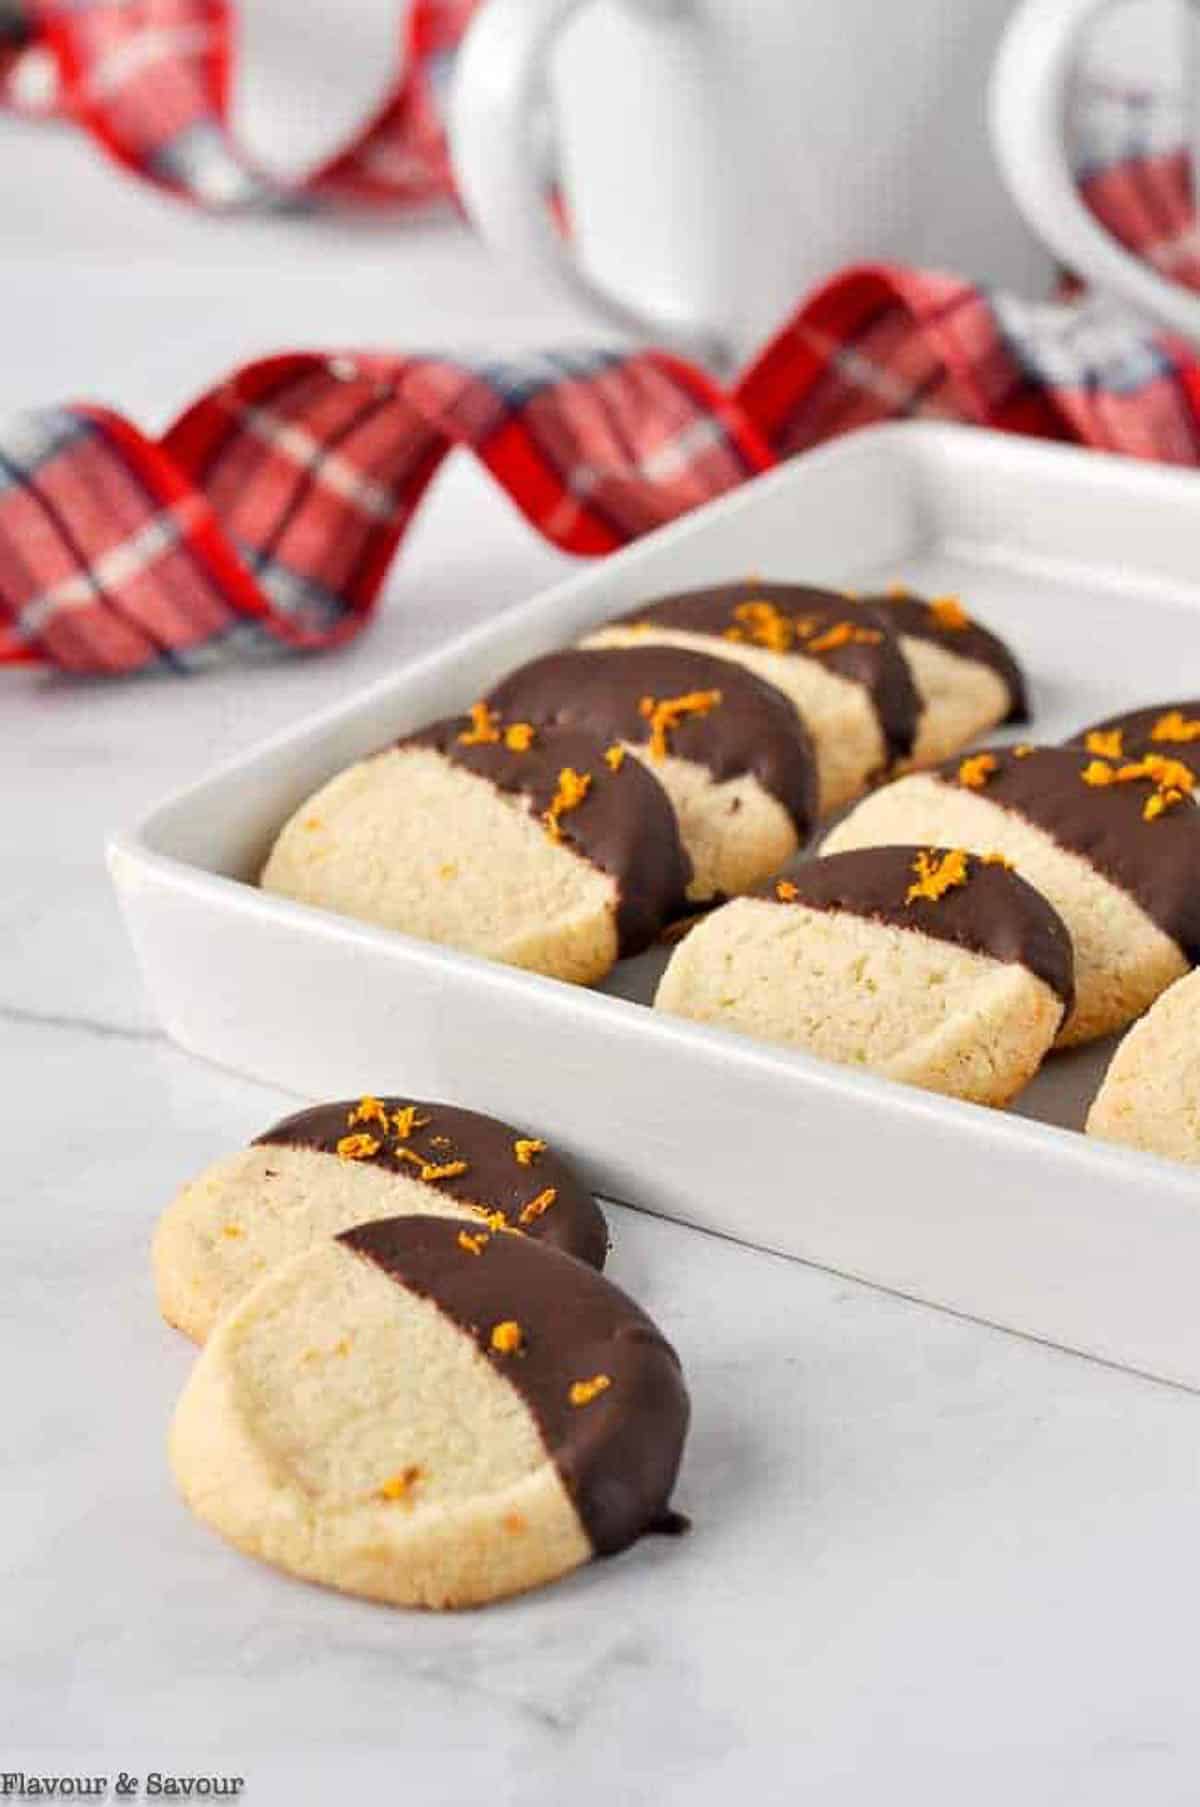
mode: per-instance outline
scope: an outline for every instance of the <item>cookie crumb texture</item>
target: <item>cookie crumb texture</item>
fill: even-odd
[[[545,729],[512,742],[475,713],[443,723],[345,770],[306,801],[283,828],[260,877],[262,888],[299,901],[570,982],[589,984],[604,977],[618,957],[645,947],[680,906],[690,874],[669,802],[656,781],[634,761],[614,773],[598,740],[564,730]]]
[[[1200,972],[1194,972],[1170,987],[1124,1038],[1115,1053],[1087,1118],[1087,1134],[1184,1163],[1200,1164]]]
[[[1165,793],[1152,772],[1125,782],[1118,764],[1103,769],[1112,782],[1094,782],[1103,762],[1083,748],[1026,748],[988,750],[930,773],[905,776],[863,800],[828,834],[820,849],[823,856],[865,847],[923,840],[1003,856],[1047,899],[1066,924],[1074,946],[1076,1002],[1058,1037],[1058,1046],[1078,1044],[1121,1029],[1148,1008],[1200,956],[1200,812],[1187,794],[1163,807]]]
[[[1072,994],[1072,957],[1066,929],[1040,896],[1000,865],[966,857],[960,850],[889,847],[808,863],[764,897],[735,900],[699,925],[676,950],[660,986],[655,1006],[682,1016],[730,1028],[937,1092],[996,1107],[1008,1103],[1034,1075],[1058,1031]]]
[[[429,1217],[371,1223],[314,1248],[275,1269],[225,1316],[206,1345],[180,1398],[170,1436],[171,1464],[186,1501],[197,1515],[240,1549],[301,1577],[394,1604],[449,1608],[482,1604],[551,1581],[596,1556],[622,1550],[666,1516],[687,1429],[688,1400],[676,1356],[644,1313],[594,1270],[545,1245],[503,1233],[488,1236],[478,1257],[459,1250],[455,1225]],[[519,1325],[519,1347],[492,1345],[496,1322]],[[573,1403],[572,1389],[605,1377],[585,1403]]]
[[[181,1190],[159,1221],[151,1253],[160,1308],[167,1321],[202,1343],[220,1316],[276,1264],[359,1223],[405,1214],[443,1216],[469,1233],[511,1227],[602,1269],[608,1246],[607,1224],[599,1207],[568,1166],[545,1143],[489,1116],[455,1107],[392,1097],[369,1097],[320,1105],[289,1116],[256,1139],[255,1144],[215,1163]]]

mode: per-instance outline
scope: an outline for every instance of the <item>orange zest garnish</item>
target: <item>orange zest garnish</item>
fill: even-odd
[[[418,1168],[418,1179],[428,1182],[457,1177],[468,1170],[468,1163],[462,1159],[439,1164],[428,1162],[412,1150],[404,1148],[394,1150],[394,1157]]]
[[[386,1109],[381,1099],[368,1095],[361,1098],[358,1103],[348,1114],[347,1125],[352,1128],[358,1124],[376,1122],[386,1130],[388,1118]]]
[[[415,1129],[427,1126],[431,1120],[428,1116],[420,1117],[416,1105],[407,1105],[393,1113],[391,1121],[395,1133],[401,1140],[407,1140]]]
[[[466,745],[489,744],[497,742],[500,738],[499,725],[499,713],[488,706],[486,702],[480,701],[471,705],[469,711],[471,726],[457,736],[459,744]]]
[[[952,631],[962,631],[971,625],[970,618],[955,595],[944,595],[930,599],[928,606],[931,614],[939,628]]]
[[[513,1354],[520,1351],[524,1340],[523,1333],[518,1322],[514,1320],[505,1320],[493,1326],[490,1336],[490,1347],[500,1354]]]
[[[1090,730],[1086,736],[1085,742],[1086,750],[1105,759],[1118,759],[1123,757],[1123,735],[1120,729],[1110,730]]]
[[[958,767],[957,776],[959,784],[967,788],[977,790],[985,787],[989,779],[998,769],[998,761],[995,755],[988,753],[981,753],[963,760]]]
[[[1149,782],[1155,786],[1155,791],[1145,802],[1142,812],[1143,820],[1150,824],[1191,795],[1197,782],[1195,773],[1184,762],[1165,756],[1149,754],[1143,758],[1117,767],[1093,759],[1081,772],[1082,781],[1091,786],[1102,787],[1137,782]]]
[[[819,654],[840,649],[844,646],[854,644],[876,644],[883,640],[882,631],[860,627],[848,621],[843,621],[833,625],[824,632],[806,641],[804,650],[811,654]]]
[[[794,883],[784,880],[779,880],[775,887],[775,891],[777,899],[784,902],[794,901],[799,895],[798,888]]]
[[[621,743],[613,743],[605,749],[604,758],[610,770],[615,773],[620,770],[626,757],[626,749]]]
[[[507,1217],[500,1210],[478,1205],[470,1205],[469,1209],[483,1221],[490,1232],[497,1233],[511,1229]]]
[[[922,899],[937,901],[948,891],[965,885],[969,880],[968,858],[964,850],[950,850],[940,855],[932,850],[919,852],[912,868],[916,878],[908,888],[905,899],[906,904]]]
[[[490,1239],[489,1235],[484,1232],[473,1234],[463,1230],[457,1234],[457,1244],[463,1251],[475,1256],[480,1256]]]
[[[336,1145],[336,1152],[341,1158],[349,1160],[360,1160],[370,1158],[378,1152],[381,1146],[380,1140],[363,1131],[340,1138]]]
[[[590,774],[581,774],[571,767],[565,767],[560,770],[557,790],[542,818],[547,834],[555,841],[561,839],[561,817],[579,807],[587,797],[592,781]]]
[[[519,1213],[519,1223],[528,1224],[535,1221],[554,1205],[557,1197],[557,1189],[552,1187],[544,1190],[526,1204]]]
[[[425,1472],[419,1465],[413,1464],[385,1479],[378,1489],[378,1498],[388,1502],[399,1502],[407,1500]]]
[[[590,1379],[576,1381],[570,1385],[568,1396],[571,1406],[580,1407],[588,1404],[611,1386],[611,1378],[605,1374],[598,1374]]]
[[[1200,720],[1185,718],[1180,710],[1176,709],[1164,713],[1155,723],[1149,736],[1154,742],[1168,741],[1179,743],[1189,743],[1200,739]]]
[[[533,744],[535,737],[535,730],[532,724],[525,722],[516,722],[504,729],[503,737],[505,746],[510,750],[518,752],[527,752]]]
[[[1120,768],[1117,776],[1122,780],[1143,777],[1149,778],[1162,788],[1176,788],[1185,792],[1192,791],[1196,783],[1196,775],[1190,766],[1179,760],[1157,754],[1148,754],[1136,763]]]
[[[1143,820],[1151,823],[1167,811],[1185,800],[1186,793],[1173,787],[1158,790],[1148,798],[1143,808]]]
[[[532,1165],[538,1154],[545,1152],[547,1145],[542,1138],[519,1138],[512,1144],[516,1160],[519,1165],[527,1167]]]
[[[796,636],[797,624],[793,619],[784,614],[771,601],[764,599],[750,599],[737,605],[733,612],[735,624],[724,631],[724,637],[733,641],[750,641],[773,651],[783,653],[791,650]]]
[[[705,717],[722,701],[721,690],[691,692],[671,698],[657,700],[647,695],[639,703],[639,712],[650,723],[650,751],[652,759],[663,760],[669,753],[668,735],[686,718],[692,716]]]

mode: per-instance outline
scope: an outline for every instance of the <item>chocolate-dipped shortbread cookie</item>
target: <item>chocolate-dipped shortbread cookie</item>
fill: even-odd
[[[618,956],[643,949],[682,905],[690,875],[671,804],[655,778],[636,760],[613,766],[602,740],[573,729],[508,721],[480,703],[465,717],[443,721],[347,769],[302,804],[282,830],[261,877],[265,890],[568,981],[587,984],[605,976]]]
[[[276,1267],[220,1320],[197,1362],[177,1408],[170,1440],[171,1463],[182,1492],[195,1513],[240,1549],[302,1577],[394,1604],[451,1607],[486,1603],[561,1576],[596,1555],[616,1554],[648,1530],[675,1526],[669,1507],[688,1421],[688,1400],[677,1357],[645,1313],[593,1269],[543,1242],[435,1218],[408,1217],[363,1224]]]
[[[885,846],[807,862],[757,896],[734,900],[695,927],[675,951],[660,986],[655,1006],[679,1015],[807,1049],[823,1058],[991,1106],[1007,1104],[1035,1073],[1073,1002],[1073,955],[1066,927],[1042,896],[1003,864],[944,847]]]
[[[1200,972],[1194,971],[1170,986],[1121,1040],[1090,1110],[1086,1126],[1089,1135],[1190,1164],[1200,1164]]]
[[[884,613],[835,592],[796,585],[750,580],[658,599],[587,635],[585,647],[668,645],[699,651],[739,664],[786,694],[812,734],[820,775],[820,809],[825,814],[860,794],[868,783],[913,753],[922,705],[895,633]]]
[[[1072,736],[1068,744],[1080,746],[1099,757],[1120,761],[1137,760],[1149,755],[1172,758],[1184,764],[1200,780],[1200,700],[1190,699],[1184,701],[1153,704],[1106,718]]]
[[[646,644],[608,650],[577,650],[546,655],[509,674],[487,699],[504,719],[553,722],[602,736],[608,744],[606,758],[617,765],[627,754],[647,765],[671,798],[694,873],[688,896],[697,903],[742,891],[782,866],[807,838],[817,818],[817,769],[811,739],[795,710],[782,692],[728,661],[676,646]]]
[[[1075,955],[1076,1003],[1059,1036],[1059,1046],[1079,1043],[1122,1028],[1200,957],[1200,815],[1190,794],[1191,775],[1176,762],[1156,757],[1142,762],[1107,761],[1082,749],[1017,747],[984,751],[929,773],[904,777],[861,802],[824,840],[822,854],[899,842],[927,841],[1004,854],[1059,912],[1071,934]]]
[[[862,601],[881,610],[899,636],[901,648],[921,698],[922,709],[911,761],[917,767],[939,763],[1000,723],[1028,721],[1027,691],[1023,674],[1012,652],[1000,638],[972,618],[956,596],[924,597],[897,584],[884,593],[865,595]]]
[[[163,1317],[199,1342],[204,1340],[221,1314],[278,1262],[361,1222],[410,1214],[446,1216],[470,1228],[506,1228],[553,1245],[601,1269],[607,1252],[607,1226],[598,1205],[545,1140],[482,1114],[451,1106],[392,1097],[369,1096],[304,1109],[263,1132],[252,1145],[216,1163],[184,1187],[160,1219],[153,1243],[153,1267]]]

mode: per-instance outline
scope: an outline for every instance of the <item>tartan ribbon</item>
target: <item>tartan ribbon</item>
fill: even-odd
[[[282,355],[239,370],[202,397],[158,440],[113,411],[83,404],[46,409],[0,428],[0,663],[43,663],[86,674],[200,668],[230,656],[337,645],[368,620],[393,554],[441,461],[453,447],[469,447],[543,535],[571,553],[603,554],[825,438],[895,417],[952,418],[1176,463],[1200,463],[1200,370],[1180,342],[1137,326],[1095,296],[1041,304],[985,293],[950,276],[874,265],[841,272],[808,298],[735,385],[723,390],[705,373],[661,351],[544,354],[503,363],[365,353]],[[451,198],[440,107],[449,62],[474,0],[415,0],[407,15],[405,75],[357,140],[296,188],[281,187],[238,149],[228,130],[229,12],[213,0],[0,0],[0,92],[28,106],[30,58],[51,58],[59,106],[132,170],[200,204],[242,208],[354,203],[423,206]],[[1188,166],[1165,115],[1140,93],[1105,89],[1076,148],[1082,194],[1112,231],[1178,279],[1200,282]]]
[[[224,0],[0,0],[0,103],[34,114],[56,114],[87,130],[104,151],[132,172],[180,198],[217,211],[292,210],[328,205],[418,210],[453,201],[453,188],[443,122],[443,102],[455,49],[479,0],[409,0],[398,37],[396,74],[380,107],[344,148],[294,183],[266,172],[236,140],[229,121],[234,14]]]
[[[252,364],[202,397],[157,441],[109,410],[81,405],[38,412],[0,432],[0,662],[45,662],[79,672],[118,674],[158,664],[193,670],[233,653],[335,646],[367,621],[395,548],[445,454],[469,446],[545,537],[572,553],[603,554],[825,438],[895,416],[952,418],[1183,463],[1200,460],[1200,371],[1158,341],[1132,336],[1086,300],[1067,308],[988,298],[954,278],[877,268],[847,271],[814,294],[731,391],[666,352],[545,354],[504,364],[386,356],[291,354]]]

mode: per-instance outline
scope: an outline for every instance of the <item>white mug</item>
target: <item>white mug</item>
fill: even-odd
[[[1111,8],[1112,0],[1025,0],[1013,17],[996,60],[990,103],[991,133],[998,161],[1015,199],[1033,227],[1067,267],[1093,285],[1114,294],[1155,321],[1200,340],[1200,295],[1172,281],[1135,255],[1110,234],[1081,199],[1069,160],[1064,131],[1071,83],[1087,29]],[[1166,19],[1175,31],[1166,58],[1178,79],[1194,56],[1196,22],[1192,7],[1179,4]],[[1126,22],[1143,36],[1147,29],[1144,8]]]
[[[1050,281],[1050,260],[1024,225],[993,164],[985,128],[988,73],[1013,0],[485,0],[460,53],[450,105],[451,149],[464,205],[486,238],[635,334],[711,357],[746,350],[777,324],[810,286],[847,263],[893,260],[956,271],[976,280],[1044,294]],[[554,117],[556,163],[573,229],[569,239],[556,229],[547,203],[546,98]]]

